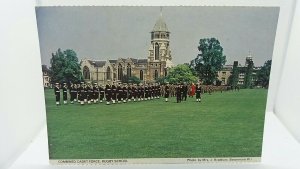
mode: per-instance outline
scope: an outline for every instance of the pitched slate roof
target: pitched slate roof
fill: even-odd
[[[105,65],[106,61],[98,61],[88,60],[90,64],[96,67],[103,67]]]
[[[137,63],[138,59],[133,58],[129,58],[131,59],[133,63]]]
[[[137,62],[139,64],[144,64],[148,63],[148,60],[146,59],[138,59]]]
[[[116,63],[118,61],[116,60],[109,60],[110,63]]]

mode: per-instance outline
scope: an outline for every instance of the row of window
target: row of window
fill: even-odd
[[[169,38],[169,34],[167,32],[166,34],[164,33],[158,34],[160,33],[152,33],[151,36],[152,39],[157,38],[167,38],[168,39]]]
[[[88,79],[92,78],[89,76],[91,75],[90,72],[89,68],[86,66],[84,66],[83,71],[83,75],[84,79]],[[117,78],[118,80],[122,80],[124,75],[123,74],[123,69],[122,65],[119,65],[118,68],[118,73]],[[113,79],[111,77],[111,68],[109,67],[107,67],[106,75],[106,79],[109,80]],[[127,66],[127,77],[131,77],[132,76],[131,72],[132,72],[131,66]],[[155,80],[158,79],[159,75],[158,70],[155,70],[154,72],[154,76]],[[140,80],[144,80],[144,74],[143,70],[140,70]],[[165,70],[165,77],[167,74],[167,70]]]

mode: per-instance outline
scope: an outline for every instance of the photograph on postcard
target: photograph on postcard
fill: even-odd
[[[279,7],[163,6],[58,6],[56,7],[36,7],[36,13],[40,47],[47,120],[49,155],[50,160],[59,163],[93,163],[93,159],[110,159],[96,162],[106,163],[167,163],[204,162],[247,162],[260,161],[262,146],[265,112],[275,37],[279,12]]]

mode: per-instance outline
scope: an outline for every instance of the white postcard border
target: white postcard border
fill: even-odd
[[[121,159],[123,158],[117,159],[50,159],[50,164],[55,165],[114,165],[133,164],[203,164],[218,163],[222,164],[227,163],[256,163],[261,162],[261,157],[224,157],[208,158],[204,158],[198,157],[200,158],[137,158]]]

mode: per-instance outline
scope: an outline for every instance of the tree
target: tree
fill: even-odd
[[[65,82],[69,83],[70,82],[76,82],[76,83],[82,80],[82,75],[80,67],[76,53],[72,50],[68,49],[64,51],[61,51],[61,49],[57,49],[59,50],[55,53],[56,54],[52,53],[52,57],[50,61],[51,65],[51,68],[50,75],[53,82],[58,82],[60,83]]]
[[[258,85],[260,85],[265,88],[268,88],[269,84],[270,73],[271,69],[272,60],[267,60],[262,67],[257,73],[257,79]]]
[[[254,64],[252,60],[247,60],[247,62],[246,60],[247,64],[244,80],[244,87],[247,88],[251,88],[253,86],[252,82],[253,74],[253,70]]]
[[[215,38],[207,38],[203,39],[200,39],[198,49],[200,53],[199,53],[195,59],[191,61],[191,66],[196,72],[198,76],[203,82],[205,84],[210,85],[214,83],[217,79],[217,72],[221,70],[223,66],[226,62],[226,57],[223,53],[223,49],[219,41]]]
[[[180,83],[185,82],[189,83],[193,82],[197,82],[197,77],[193,75],[191,68],[187,65],[183,64],[180,64],[175,67],[171,68],[167,75],[163,80],[164,82],[175,83]]]

